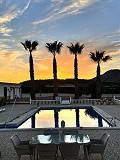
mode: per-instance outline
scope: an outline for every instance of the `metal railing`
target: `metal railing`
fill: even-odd
[[[10,119],[10,117],[14,108],[17,98],[16,96],[15,99],[10,111],[7,119],[5,123],[5,127],[6,126]]]

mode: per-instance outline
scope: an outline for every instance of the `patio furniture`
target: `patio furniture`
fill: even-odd
[[[86,152],[85,153],[86,160],[89,158],[88,155],[86,146],[90,143],[90,139],[88,135],[84,134],[76,134],[78,135],[70,134],[66,135],[62,134],[54,134],[48,135],[40,134],[42,135],[37,135],[32,137],[29,143],[31,147],[32,145],[33,149],[33,156],[34,158],[32,159],[36,160],[36,147],[40,144],[56,144],[56,147],[57,145],[59,149],[59,144],[64,143],[69,143],[67,144],[74,143],[72,144],[76,143],[75,144],[77,143],[79,145],[83,145],[85,149]],[[57,154],[58,153],[60,152],[56,152],[56,156]]]
[[[11,138],[11,140],[15,149],[18,156],[18,160],[20,160],[21,156],[24,155],[29,155],[30,156],[30,160],[32,160],[33,149],[30,145],[29,147],[29,141],[21,141],[17,135],[13,135]]]
[[[63,159],[64,160],[74,160],[72,159],[77,160],[79,159],[79,153],[80,145],[77,143],[66,143],[62,142],[64,143],[61,142],[59,145],[59,149],[61,153],[61,155]]]
[[[55,160],[57,153],[57,149],[58,149],[56,144],[55,144],[49,143],[51,144],[41,144],[37,145],[37,160]]]
[[[108,133],[104,133],[101,139],[90,139],[90,143],[91,142],[88,146],[87,144],[88,155],[92,155],[90,154],[95,153],[101,154],[102,160],[103,160],[103,156],[108,140],[110,135]]]

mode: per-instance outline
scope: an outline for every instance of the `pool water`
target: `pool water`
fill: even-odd
[[[100,127],[100,122],[99,117],[101,120],[101,116],[92,109],[79,109],[79,123],[81,127]],[[41,110],[40,112],[36,114],[35,127],[36,128],[46,128],[55,127],[54,118],[54,110]],[[65,122],[65,127],[76,127],[76,114],[75,109],[61,109],[59,113],[59,127],[61,127],[61,121],[64,120]],[[29,119],[18,128],[31,128],[31,118]],[[103,118],[102,120],[102,126],[105,127],[109,127],[109,125]]]

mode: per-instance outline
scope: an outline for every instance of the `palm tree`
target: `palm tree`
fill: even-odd
[[[100,68],[100,64],[103,60],[103,62],[108,62],[106,61],[111,60],[111,57],[109,55],[105,56],[105,51],[101,51],[101,53],[98,49],[98,51],[95,52],[97,53],[90,52],[90,57],[96,64],[97,62],[97,73],[96,78],[97,96],[98,99],[101,98],[101,83]]]
[[[77,59],[77,55],[81,54],[82,50],[85,46],[84,44],[81,45],[77,42],[74,46],[71,42],[71,46],[67,46],[69,49],[70,53],[75,55],[74,62],[74,72],[75,86],[75,99],[78,99],[79,98],[78,85],[78,66]]]
[[[31,88],[30,95],[31,95],[31,99],[35,99],[35,91],[34,76],[34,66],[33,62],[32,51],[36,50],[36,46],[37,47],[39,43],[36,41],[30,42],[32,41],[26,40],[25,43],[19,42],[24,46],[25,50],[28,50],[30,54],[29,59],[30,68],[30,72],[31,86],[30,84]]]
[[[46,45],[45,45],[49,52],[51,52],[53,55],[53,71],[54,85],[54,99],[57,95],[58,97],[58,91],[57,76],[57,67],[56,56],[57,52],[59,55],[61,51],[61,47],[64,45],[60,42],[57,43],[57,41],[52,42],[54,43],[46,43]]]

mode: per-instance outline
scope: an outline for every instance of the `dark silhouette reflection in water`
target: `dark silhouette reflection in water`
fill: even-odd
[[[74,135],[70,134],[72,135],[67,135],[61,134],[60,136],[60,140],[61,142],[65,142],[69,143],[69,142],[73,143],[78,142],[82,144],[83,143],[87,143],[89,141],[89,137],[85,134],[76,134]]]
[[[92,109],[86,109],[85,111],[85,115],[87,115],[91,118],[96,119],[98,119],[98,125],[99,127],[103,127],[102,117],[94,110]]]

